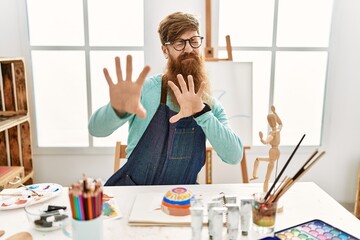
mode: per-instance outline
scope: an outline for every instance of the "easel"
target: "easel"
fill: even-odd
[[[211,21],[211,0],[206,0],[206,45],[204,51],[205,61],[231,61],[233,60],[232,53],[232,49],[230,37],[229,35],[226,35],[226,48],[228,57],[226,58],[215,58],[214,55],[214,49],[211,45],[211,28],[212,30]]]
[[[214,48],[212,47],[211,40],[211,32],[212,28],[211,21],[211,0],[206,0],[206,45],[204,51],[205,61],[233,61],[232,51],[232,47],[231,42],[229,34],[225,36],[226,40],[226,44],[227,58],[215,58],[214,55]],[[243,183],[249,183],[249,182],[246,159],[246,150],[248,150],[252,148],[249,146],[244,146],[243,151],[243,156],[241,160],[241,162],[240,169],[241,167],[242,177]],[[211,161],[209,164],[212,165]],[[210,177],[211,180],[211,174],[209,177]]]

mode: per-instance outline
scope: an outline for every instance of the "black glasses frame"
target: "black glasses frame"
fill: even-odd
[[[167,42],[163,45],[172,45],[173,47],[176,51],[180,51],[184,50],[186,46],[186,42],[189,42],[189,45],[194,49],[199,48],[202,44],[202,40],[203,42],[204,37],[200,36],[194,36],[188,39],[178,39],[174,41],[170,42]],[[199,46],[193,46],[191,40],[195,39],[193,38],[200,38],[200,42]],[[183,47],[180,49],[176,48],[174,44],[174,43],[178,41],[181,41],[183,43]]]

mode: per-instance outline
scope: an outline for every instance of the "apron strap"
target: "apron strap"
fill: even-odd
[[[167,84],[164,84],[164,80],[165,81],[162,76],[161,94],[161,98],[160,102],[161,104],[165,104],[166,106],[167,97],[166,99],[167,95]]]

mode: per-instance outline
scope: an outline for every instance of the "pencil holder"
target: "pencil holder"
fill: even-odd
[[[61,229],[63,229],[63,233],[74,240],[83,240],[92,239],[103,240],[103,220],[102,216],[103,194],[101,182],[97,180],[89,180],[84,174],[83,180],[75,183],[71,185],[71,188],[69,188],[69,198],[72,214],[71,224],[68,224],[71,226],[71,230],[65,227]]]
[[[103,240],[103,220],[102,216],[100,216],[96,218],[91,220],[81,220],[71,219],[71,223],[67,226],[63,225],[65,226],[62,228],[64,235],[74,240],[85,240],[92,239]]]

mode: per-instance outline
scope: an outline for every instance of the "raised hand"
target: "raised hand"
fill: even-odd
[[[202,96],[204,92],[205,84],[206,83],[202,82],[197,93],[195,93],[193,78],[190,74],[187,78],[188,80],[189,89],[188,89],[183,77],[181,74],[178,74],[177,77],[181,90],[171,81],[167,82],[174,93],[180,107],[179,113],[170,118],[169,122],[174,123],[180,119],[186,117],[191,116],[196,113],[201,111],[204,107],[204,104],[202,100]]]
[[[141,92],[145,79],[150,70],[150,66],[145,66],[136,81],[132,82],[132,55],[127,55],[126,72],[125,81],[122,76],[122,71],[120,63],[120,58],[118,57],[115,58],[115,62],[117,79],[117,83],[113,82],[106,68],[103,69],[104,74],[106,79],[109,86],[110,101],[112,106],[115,110],[120,116],[127,113],[135,114],[141,118],[145,118],[146,115],[146,111],[140,102]]]
[[[259,135],[261,141],[263,138],[263,133],[260,131],[259,130]]]

